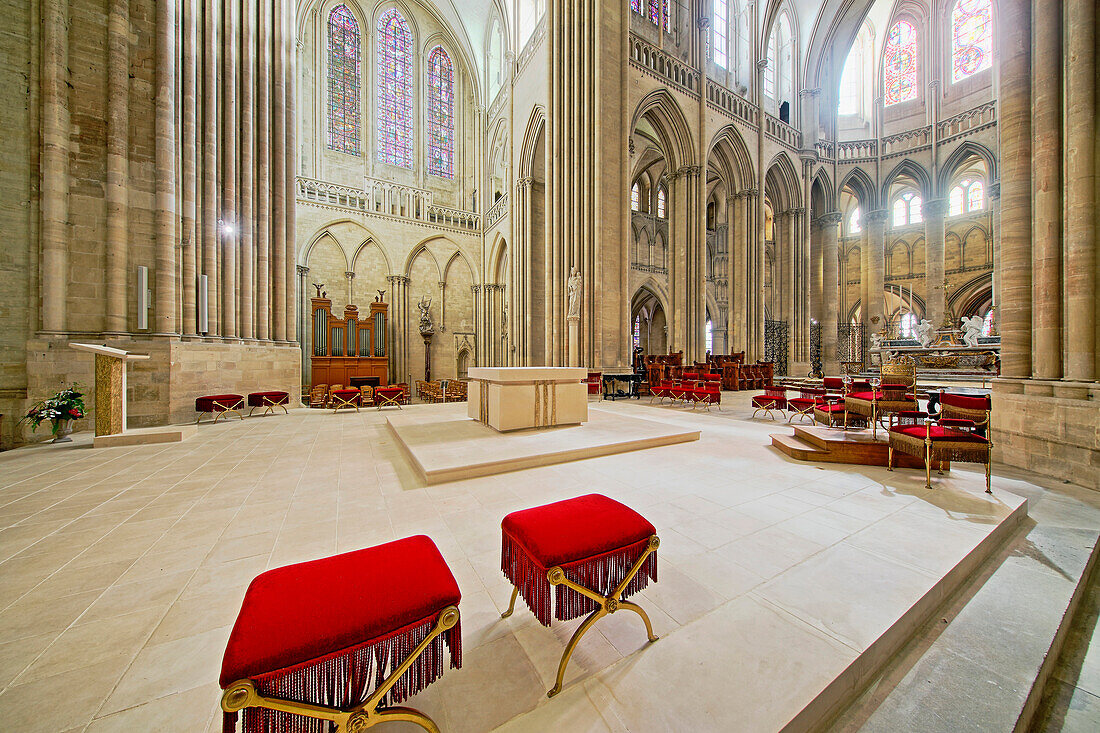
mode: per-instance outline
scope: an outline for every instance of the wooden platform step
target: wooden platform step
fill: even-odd
[[[881,430],[877,440],[873,438],[871,430],[842,430],[814,425],[793,425],[793,434],[771,434],[772,445],[785,454],[797,460],[864,465],[886,466],[888,462],[888,444]],[[896,468],[923,468],[923,461],[913,456],[895,451],[894,459]],[[940,465],[933,464],[933,469],[946,470],[951,466],[945,461]]]

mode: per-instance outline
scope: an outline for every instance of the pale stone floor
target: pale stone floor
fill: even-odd
[[[41,445],[0,454],[0,725],[4,731],[218,731],[218,673],[224,645],[247,583],[265,569],[425,532],[439,544],[462,590],[465,665],[410,701],[449,731],[528,730],[769,730],[794,692],[778,690],[774,699],[746,701],[722,676],[750,658],[799,673],[803,656],[846,664],[868,640],[859,637],[884,622],[871,610],[833,626],[797,617],[827,596],[828,574],[820,598],[769,600],[764,586],[783,573],[811,569],[833,552],[859,552],[870,579],[911,575],[925,582],[940,572],[934,541],[915,551],[905,535],[926,520],[953,537],[972,530],[967,514],[938,507],[920,472],[803,464],[785,459],[766,445],[777,423],[749,420],[748,395],[726,393],[724,411],[710,414],[631,403],[601,403],[602,408],[704,430],[698,442],[429,487],[419,486],[376,411],[331,413],[311,410],[202,427],[197,437],[182,444],[91,450],[85,433],[71,446]],[[601,621],[578,647],[561,696],[546,700],[558,657],[577,622],[544,629],[524,607],[508,620],[499,620],[511,590],[499,572],[499,521],[509,511],[597,490],[634,506],[656,524],[661,537],[660,582],[638,596],[663,640],[647,648],[636,616],[619,614]],[[1064,499],[1014,472],[995,469],[994,489],[1058,503]],[[939,485],[982,501],[980,467],[960,466]],[[769,627],[737,632],[734,643],[715,630],[738,629],[738,620],[766,605]],[[1100,526],[1100,509],[1066,498],[1068,508]]]

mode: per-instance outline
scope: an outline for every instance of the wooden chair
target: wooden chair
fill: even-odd
[[[328,385],[324,384],[319,384],[312,387],[309,392],[308,405],[311,408],[325,408],[328,391]]]
[[[901,411],[896,414],[898,422],[889,428],[889,445],[888,468],[893,471],[893,454],[895,450],[921,458],[924,462],[927,488],[931,489],[931,471],[933,462],[953,461],[979,463],[985,466],[986,492],[991,493],[991,459],[992,443],[989,437],[978,432],[989,426],[992,400],[987,396],[978,397],[958,395],[943,392],[940,396],[941,413],[937,420],[932,419],[923,411]]]
[[[367,384],[360,387],[361,397],[361,403],[364,407],[373,405],[374,401],[373,392],[373,388]]]

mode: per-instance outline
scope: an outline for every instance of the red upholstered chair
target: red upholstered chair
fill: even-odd
[[[651,403],[655,400],[659,401],[665,399],[671,399],[673,383],[666,380],[658,383],[655,386],[651,387]]]
[[[264,392],[256,392],[248,394],[247,399],[247,403],[250,408],[249,413],[250,417],[255,409],[263,407],[264,411],[260,414],[266,414],[274,412],[274,407],[281,407],[288,414],[287,406],[289,403],[289,393],[284,391],[268,391]]]
[[[721,395],[720,382],[711,381],[707,381],[700,384],[697,388],[693,390],[692,397],[695,404],[702,404],[709,410],[712,405],[718,406],[720,411]]]
[[[897,413],[897,424],[890,426],[888,468],[893,471],[893,454],[895,450],[921,458],[924,462],[927,488],[931,488],[931,470],[933,462],[955,461],[985,464],[986,492],[991,494],[991,440],[978,432],[988,427],[991,408],[990,398],[955,395],[945,392],[940,395],[941,412],[937,421],[932,419],[923,411],[904,411]]]
[[[787,399],[787,405],[790,411],[788,422],[792,421],[796,416],[800,419],[807,418],[814,421],[814,410],[823,400],[826,391],[819,387],[799,387],[799,396]]]
[[[603,495],[591,494],[509,514],[502,521],[502,571],[514,587],[509,608],[501,617],[508,617],[513,613],[517,596],[521,595],[540,623],[549,627],[553,618],[566,621],[588,614],[568,643],[559,664],[556,683],[547,693],[549,698],[560,692],[567,664],[580,638],[602,617],[626,609],[638,614],[645,624],[649,642],[656,641],[649,618],[641,607],[624,599],[657,581],[656,551],[660,543],[653,525],[632,509]]]
[[[850,391],[845,397],[845,426],[847,427],[849,414],[854,413],[869,419],[873,432],[873,439],[877,439],[877,428],[880,419],[893,413],[917,410],[918,406],[915,390],[916,368],[914,361],[906,356],[895,361],[883,364],[881,368],[881,383],[878,388],[863,392]]]
[[[407,721],[438,733],[435,723],[421,712],[398,705],[443,675],[448,655],[451,669],[461,667],[460,593],[456,580],[430,537],[415,536],[373,547],[271,570],[256,577],[249,586],[225,651],[220,678],[225,733],[235,731],[238,712],[243,710],[243,733],[310,733],[333,730],[324,721],[334,722],[339,733],[362,731],[384,721]]]
[[[602,388],[602,372],[593,372],[589,371],[587,375],[585,382],[587,386],[587,395],[597,395],[601,394]]]
[[[396,406],[401,410],[403,391],[400,385],[388,385],[374,388],[374,392],[375,404],[379,410],[387,406]]]
[[[196,398],[195,408],[199,415],[196,421],[196,426],[206,414],[214,414],[214,424],[223,414],[233,413],[243,420],[243,416],[240,412],[245,403],[245,399],[242,395],[234,394],[224,394],[220,395],[213,395]]]
[[[787,407],[786,388],[779,386],[765,387],[765,394],[761,395],[757,395],[752,398],[751,404],[755,409],[751,417],[755,418],[756,414],[762,411],[769,417],[774,419],[773,410],[778,410],[781,415],[785,416],[785,411]]]

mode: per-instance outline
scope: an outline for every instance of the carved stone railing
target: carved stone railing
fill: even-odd
[[[863,140],[849,141],[841,142],[836,144],[836,160],[839,162],[847,162],[873,159],[876,155],[877,147],[877,141],[873,139],[867,139]]]
[[[630,34],[630,62],[644,71],[648,72],[697,98],[700,88],[699,72],[637,36]]]
[[[668,267],[632,262],[630,267],[634,270],[663,275],[668,275]]]
[[[931,143],[931,126],[924,126],[888,136],[882,138],[882,152],[884,157],[910,152],[928,147]]]
[[[938,123],[938,135],[942,139],[977,130],[995,124],[997,120],[997,104],[994,100],[949,118]]]
[[[794,127],[769,114],[765,114],[765,134],[769,137],[790,149],[797,150],[801,149],[801,132]]]
[[[742,96],[711,80],[707,80],[707,98],[708,106],[721,112],[725,112],[728,116],[741,121],[754,129],[758,129],[758,110],[756,106]]]
[[[508,198],[507,194],[503,194],[493,205],[485,215],[485,228],[488,229],[494,226],[501,218],[507,214],[508,210]]]
[[[400,218],[439,226],[476,232],[480,230],[480,216],[475,213],[434,205],[431,191],[375,179],[365,179],[364,188],[350,187],[298,176],[296,180],[297,202],[338,208],[368,214]]]
[[[835,144],[830,141],[818,141],[815,145],[817,156],[820,161],[830,161],[835,159]]]

